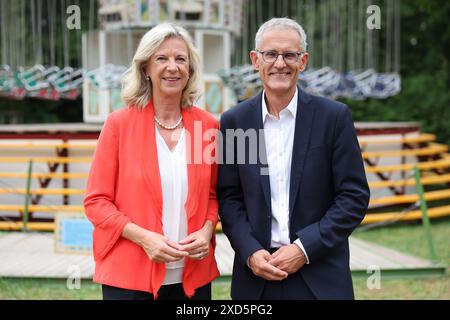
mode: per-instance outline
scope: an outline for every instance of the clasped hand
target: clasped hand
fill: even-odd
[[[178,243],[173,242],[163,235],[149,231],[146,241],[142,245],[149,258],[156,262],[168,263],[169,262],[174,262],[186,257],[195,260],[201,260],[209,255],[209,245],[213,232],[212,222],[207,221],[202,229],[192,233]]]
[[[249,262],[249,266],[252,270],[254,274],[267,280],[282,280],[288,277],[288,275],[297,272],[306,262],[306,258],[300,248],[295,244],[289,244],[291,245],[283,246],[271,255],[267,250],[262,249],[257,251],[250,256]]]

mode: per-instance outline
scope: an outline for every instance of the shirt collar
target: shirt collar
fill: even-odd
[[[296,86],[296,90],[295,93],[293,97],[285,109],[283,109],[283,110],[287,109],[295,119],[296,117],[297,110],[298,94],[298,89]],[[266,118],[269,114],[267,108],[267,106],[265,100],[265,90],[263,90],[262,97],[262,120],[264,124]]]

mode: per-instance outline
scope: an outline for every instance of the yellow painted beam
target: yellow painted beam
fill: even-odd
[[[50,222],[49,223],[43,222],[28,222],[26,227],[30,230],[37,231],[54,231],[55,229],[55,224]],[[15,231],[19,231],[23,229],[23,223],[21,222],[9,222],[1,221],[0,224],[0,230]]]
[[[76,149],[81,150],[85,149],[86,150],[94,150],[96,146],[96,143],[88,144],[84,144],[62,143],[36,143],[32,142],[16,143],[8,143],[0,142],[0,150],[7,149],[26,149],[24,150],[31,149],[44,149],[63,148],[75,150]]]
[[[87,172],[78,172],[64,173],[60,172],[62,173],[32,173],[32,178],[39,178],[43,179],[47,178],[56,179],[80,179],[89,177]],[[27,173],[7,172],[0,172],[0,178],[27,178]]]
[[[412,149],[394,150],[388,150],[372,151],[362,152],[362,157],[365,159],[377,158],[382,157],[390,157],[413,156],[428,156],[443,153],[448,151],[448,146],[441,144],[430,144],[430,146],[423,148]]]
[[[65,212],[84,212],[84,207],[80,205],[54,205],[50,206],[46,205],[30,205],[29,207],[29,211],[34,212],[60,212],[58,211]],[[24,206],[22,205],[8,205],[2,204],[4,205],[0,205],[0,211],[24,211]]]
[[[446,154],[443,159],[417,163],[412,163],[395,165],[373,166],[367,166],[366,164],[365,171],[368,173],[395,172],[396,171],[411,171],[416,164],[420,170],[426,170],[450,168],[450,157]]]
[[[373,214],[367,214],[363,220],[361,224],[376,223],[387,221],[397,220],[402,221],[417,220],[422,219],[422,214],[420,210],[414,210],[416,211],[411,211],[403,215],[401,212],[393,212]],[[450,216],[450,206],[443,206],[441,207],[437,207],[428,209],[428,218],[437,218],[446,216]]]
[[[398,204],[413,203],[419,200],[419,196],[416,194],[408,194],[404,195],[400,195],[375,198],[371,198],[369,204],[370,206],[379,205],[393,205]],[[446,199],[450,198],[450,189],[446,189],[442,190],[432,191],[424,193],[425,200],[432,201]]]
[[[396,187],[411,186],[415,186],[416,182],[414,178],[409,179],[394,180],[380,181],[373,181],[369,182],[369,188],[379,188]],[[450,182],[450,174],[436,175],[427,177],[422,177],[420,182],[424,185],[428,185],[448,183]]]
[[[86,190],[82,189],[76,189],[72,188],[62,189],[44,188],[41,188],[39,189],[32,189],[30,190],[30,194],[35,195],[84,195]],[[0,194],[26,194],[26,189],[22,189],[0,188]]]
[[[402,137],[384,138],[380,138],[372,139],[364,137],[359,137],[358,140],[362,148],[368,145],[388,145],[406,143],[417,143],[432,142],[436,140],[436,135],[434,134],[423,133],[418,136],[412,137]]]
[[[89,157],[0,157],[0,163],[26,163],[30,161],[28,160],[33,160],[33,162],[38,163],[90,163],[93,159]]]

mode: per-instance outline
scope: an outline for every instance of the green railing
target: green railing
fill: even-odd
[[[28,172],[26,184],[25,202],[24,206],[23,219],[23,231],[28,231],[27,224],[28,224],[29,216],[29,210],[30,196],[31,198],[30,192],[32,176],[32,170],[33,160],[30,159],[28,165]]]
[[[431,226],[427,212],[427,204],[424,195],[424,190],[423,186],[421,182],[420,171],[417,166],[414,166],[414,170],[416,183],[416,188],[419,198],[422,215],[422,224],[424,228],[425,237],[427,239],[431,260],[435,263],[439,262],[435,251],[432,237]]]

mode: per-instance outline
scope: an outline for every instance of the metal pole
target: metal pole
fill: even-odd
[[[422,219],[425,235],[428,243],[431,260],[434,262],[438,261],[435,251],[431,231],[431,227],[429,219],[427,213],[427,206],[426,201],[424,197],[424,191],[423,186],[420,179],[420,172],[417,166],[414,166],[415,177],[416,183],[416,189],[419,196],[422,215]]]
[[[32,171],[32,164],[33,162],[30,158],[28,168],[28,172],[26,184],[25,203],[24,207],[23,220],[23,231],[28,231],[27,226],[27,225],[29,218],[29,212],[30,192],[31,185]]]

